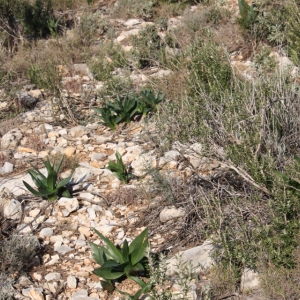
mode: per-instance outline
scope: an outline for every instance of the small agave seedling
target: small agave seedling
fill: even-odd
[[[148,229],[146,228],[143,232],[132,241],[129,246],[126,238],[122,248],[118,248],[107,238],[95,229],[94,230],[99,237],[105,242],[105,246],[100,246],[90,242],[90,244],[92,251],[92,255],[95,260],[101,267],[92,271],[95,275],[102,277],[105,281],[101,280],[100,282],[103,288],[111,292],[115,289],[112,280],[120,279],[124,276],[138,283],[142,288],[141,293],[147,289],[146,284],[141,279],[135,276],[140,274],[144,275],[146,271],[147,261],[146,256],[146,252],[148,245]]]
[[[130,173],[127,172],[126,167],[122,160],[122,158],[119,152],[117,151],[115,155],[117,160],[117,162],[110,161],[109,160],[107,169],[111,171],[118,179],[125,183],[128,183],[131,178],[132,177]]]
[[[23,181],[23,183],[25,186],[33,195],[48,199],[50,201],[56,200],[57,196],[59,197],[63,196],[64,197],[70,198],[72,197],[69,191],[66,186],[69,183],[73,173],[69,176],[63,180],[58,183],[57,182],[58,177],[58,173],[62,163],[64,156],[62,158],[56,167],[52,166],[48,157],[44,164],[48,173],[47,177],[40,172],[37,168],[32,165],[35,170],[28,170],[28,172],[31,176],[31,177],[37,188],[36,190],[30,186],[27,182]]]

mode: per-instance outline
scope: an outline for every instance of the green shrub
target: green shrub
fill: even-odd
[[[36,253],[36,249],[38,245],[37,241],[34,237],[30,237],[13,235],[13,236],[0,242],[0,273],[4,274],[8,277],[19,273],[19,272],[28,270]]]
[[[58,173],[60,169],[63,160],[63,156],[60,161],[54,169],[54,165],[51,165],[49,158],[44,163],[48,173],[47,177],[40,172],[37,168],[33,166],[34,170],[27,170],[31,177],[38,190],[33,189],[27,182],[23,181],[23,183],[28,190],[34,195],[47,199],[50,201],[54,201],[58,197],[64,197],[71,198],[70,192],[66,186],[69,183],[73,173],[69,176],[63,180],[59,182],[57,182],[58,177]]]
[[[114,17],[119,18],[127,19],[130,18],[141,18],[148,19],[152,17],[153,15],[153,9],[155,1],[149,0],[130,0],[132,1],[124,0],[119,0],[114,10],[113,15]]]
[[[38,88],[43,89],[47,89],[51,92],[56,96],[60,95],[61,80],[61,76],[58,71],[57,66],[53,60],[52,59],[48,59],[44,61],[39,61],[37,62],[32,64],[27,71],[27,76],[32,84],[35,84]]]
[[[207,43],[203,41],[199,39],[194,42],[187,53],[187,60],[186,67],[189,73],[188,81],[190,86],[191,92],[192,93],[199,90],[205,90],[205,92],[214,94],[215,95],[222,91],[230,89],[232,78],[232,70],[229,62],[225,52],[221,49],[214,43]]]
[[[80,19],[79,25],[75,27],[74,32],[75,33],[74,42],[79,45],[88,47],[92,45],[107,31],[109,27],[108,25],[109,25],[101,10],[99,10],[94,13],[86,12],[83,15]]]
[[[109,42],[100,44],[100,49],[99,53],[96,58],[89,60],[89,64],[91,71],[96,79],[101,81],[105,81],[111,77],[111,73],[115,68],[124,67],[128,66],[128,62],[126,57],[124,51],[122,51],[121,47],[113,44],[113,42]]]
[[[23,21],[25,34],[30,38],[44,38],[50,35],[49,22],[50,19],[54,21],[54,18],[52,4],[51,0],[42,1],[44,0],[35,0],[35,3],[25,2],[24,7],[24,17]]]
[[[288,7],[287,9],[288,13],[288,18],[286,23],[287,31],[287,41],[288,47],[287,47],[289,55],[294,63],[299,66],[300,62],[300,38],[299,34],[300,30],[300,15],[299,6],[296,2],[292,2]]]
[[[155,66],[163,64],[166,62],[165,51],[165,44],[162,40],[157,31],[156,27],[152,25],[148,25],[140,31],[138,35],[132,37],[132,42],[133,48],[132,52],[134,59],[138,62],[137,67],[139,68],[143,68],[151,66]]]
[[[238,20],[239,25],[245,30],[249,30],[257,20],[257,13],[254,8],[253,5],[254,4],[249,5],[246,0],[238,0],[239,11],[240,13],[240,17]]]
[[[258,256],[263,255],[275,264],[290,268],[294,266],[292,251],[300,243],[297,239],[300,230],[298,193],[293,193],[290,189],[299,178],[299,164],[295,162],[294,155],[299,156],[300,143],[297,137],[300,133],[300,121],[298,115],[300,101],[297,83],[293,82],[289,75],[283,74],[276,70],[275,74],[263,72],[259,78],[250,81],[233,77],[228,63],[220,58],[215,59],[215,54],[220,55],[216,48],[207,52],[212,46],[201,46],[192,49],[191,56],[187,56],[188,76],[190,87],[188,95],[175,101],[170,101],[160,109],[158,122],[161,138],[167,140],[171,144],[176,141],[193,143],[197,142],[203,144],[203,155],[216,158],[228,166],[239,179],[234,180],[240,184],[233,184],[229,190],[234,190],[229,202],[215,190],[217,205],[212,208],[212,199],[207,209],[209,213],[205,220],[215,220],[208,231],[210,235],[219,231],[218,240],[222,247],[222,258],[228,264],[232,263],[240,269],[247,264],[255,268]],[[262,215],[257,211],[246,217],[238,216],[239,207],[248,212],[251,203],[261,211]],[[284,183],[277,175],[278,170],[288,178],[288,183]],[[215,214],[218,207],[223,207],[218,218]],[[230,214],[237,217],[232,218],[224,212],[231,210]],[[239,185],[246,187],[242,193]],[[222,219],[221,225],[216,221]]]

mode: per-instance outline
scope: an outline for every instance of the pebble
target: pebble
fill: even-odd
[[[45,280],[48,281],[53,281],[60,280],[61,278],[61,274],[57,272],[51,272],[53,273],[49,273],[45,276]]]
[[[69,275],[67,278],[67,286],[71,289],[76,289],[77,287],[77,280],[75,276]]]

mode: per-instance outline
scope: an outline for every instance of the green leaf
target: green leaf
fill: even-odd
[[[69,190],[67,189],[63,189],[65,190],[61,193],[62,197],[68,198],[72,198],[72,196]]]
[[[23,181],[23,183],[28,190],[34,195],[37,196],[42,196],[40,197],[44,196],[39,192],[33,189],[27,182]]]
[[[129,247],[129,252],[131,255],[131,261],[132,265],[135,265],[137,263],[145,256],[147,247],[148,245],[148,228],[146,228],[141,234],[132,241]]]
[[[58,173],[62,164],[64,157],[63,155],[60,161],[56,167],[55,169],[56,173]]]
[[[125,238],[123,245],[122,252],[124,260],[125,261],[129,261],[129,249],[127,240]]]
[[[32,170],[28,170],[28,172],[30,175],[32,179],[36,186],[37,187],[41,186],[42,185],[46,186],[47,184],[47,178],[38,170],[39,171]]]
[[[101,267],[99,268],[94,270],[93,273],[96,275],[105,279],[116,279],[121,277],[126,273],[124,272],[114,272],[112,268],[110,267]]]
[[[108,257],[113,259],[120,263],[124,263],[124,260],[121,251],[115,247],[113,243],[107,238],[105,237],[98,231],[95,228],[93,229],[96,233],[106,244],[106,248],[103,248],[103,250]]]
[[[92,254],[92,255],[96,262],[101,266],[107,261],[105,254],[102,249],[102,247],[97,245],[92,242],[89,242],[90,248],[91,246]]]
[[[48,174],[48,176],[53,172],[53,168],[50,163],[49,158],[50,157],[47,157],[47,161],[44,161],[44,164],[47,170]]]
[[[70,182],[70,180],[72,177],[74,172],[72,172],[69,176],[61,181],[57,184],[56,188],[58,188],[62,187],[66,185]]]
[[[100,280],[100,283],[103,289],[106,290],[111,293],[115,290],[114,289],[113,285],[109,282],[104,281]]]
[[[47,186],[53,190],[55,189],[57,178],[57,174],[53,169],[51,173],[48,173],[47,182]]]

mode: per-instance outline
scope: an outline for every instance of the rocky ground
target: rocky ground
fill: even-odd
[[[34,86],[26,86],[15,96],[19,101],[29,103],[32,107],[14,119],[0,123],[1,138],[0,201],[6,219],[17,225],[17,234],[36,236],[38,252],[30,272],[20,277],[14,287],[17,299],[121,299],[120,294],[109,295],[102,290],[97,276],[92,273],[97,264],[92,260],[89,242],[100,243],[99,239],[92,229],[95,228],[119,246],[126,238],[129,242],[144,229],[143,218],[152,209],[156,210],[149,238],[152,252],[170,250],[172,256],[183,250],[183,260],[190,261],[198,274],[209,267],[214,263],[211,257],[214,246],[209,239],[199,245],[195,241],[183,245],[178,237],[181,227],[177,225],[185,221],[185,217],[189,213],[183,205],[169,203],[161,205],[159,197],[150,197],[153,178],[149,171],[155,167],[164,177],[178,182],[189,181],[196,176],[204,179],[228,171],[228,167],[219,162],[201,156],[201,144],[183,145],[179,143],[174,143],[171,150],[161,155],[153,141],[158,139],[153,117],[149,117],[125,126],[119,126],[115,133],[97,122],[85,125],[57,126],[57,116],[62,122],[68,117],[68,107],[54,118],[55,102],[50,95]],[[61,175],[65,179],[72,171],[72,164],[77,165],[72,178],[73,199],[61,198],[53,203],[31,196],[23,184],[23,180],[34,186],[30,176],[26,172],[31,163],[40,167],[42,172],[47,172],[41,163],[48,157],[58,157],[61,153],[65,155],[66,164]],[[65,66],[60,66],[60,72],[64,72],[63,85],[81,85],[80,92],[76,92],[66,89],[62,91],[64,98],[75,102],[89,94],[88,105],[81,108],[81,113],[91,116],[95,112],[90,108],[98,103],[94,96],[103,87],[103,83],[94,79],[86,64],[77,64],[73,66],[75,73],[71,76]],[[136,34],[149,23],[138,19],[112,21],[119,27],[119,34],[115,41],[126,51],[132,49],[127,37]],[[135,177],[126,185],[116,178],[106,167],[109,161],[114,160],[116,151],[120,153],[124,162]],[[171,71],[157,68],[142,70],[133,70],[129,76],[138,86],[155,79],[169,75]],[[251,79],[255,71],[253,62],[244,60],[237,52],[231,52],[232,66],[238,71]],[[242,292],[258,286],[257,275],[250,270],[245,270],[242,279]],[[201,299],[199,293],[200,286],[205,285],[205,275],[201,280],[192,280],[189,299]],[[132,293],[138,288],[131,282],[126,281],[118,285],[120,289]],[[287,58],[273,54],[281,65],[285,66],[292,63]],[[174,276],[174,258],[169,260],[169,275]],[[171,28],[180,22],[181,17],[168,19]],[[174,293],[174,300],[180,291],[177,284],[169,287]],[[5,110],[9,104],[2,100],[0,109]]]

